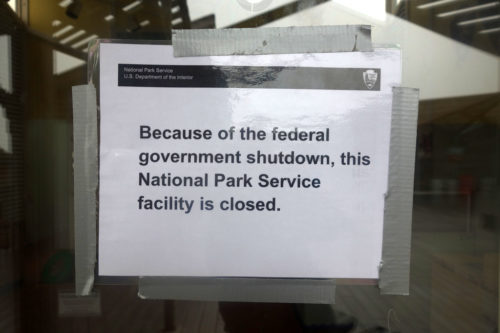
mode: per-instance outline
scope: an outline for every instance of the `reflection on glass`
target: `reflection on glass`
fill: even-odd
[[[499,72],[500,36],[499,1],[478,1],[402,0],[372,1],[280,0],[264,1],[267,7],[259,11],[246,10],[240,1],[201,0],[153,1],[115,0],[49,1],[43,0],[15,1],[0,1],[0,236],[0,332],[174,332],[321,332],[385,332],[495,332],[498,328],[500,189],[500,77]],[[100,298],[100,315],[91,308],[83,317],[60,315],[71,308],[60,309],[60,296],[73,288],[73,236],[73,222],[71,86],[86,83],[86,43],[96,38],[170,40],[172,28],[205,28],[328,25],[332,24],[372,24],[374,43],[398,43],[403,51],[403,84],[420,89],[421,95],[416,160],[410,296],[382,296],[373,282],[361,281],[357,284],[338,282],[335,306],[173,301],[147,301],[137,298],[136,280],[99,280],[95,288]],[[9,7],[20,6],[17,19]]]

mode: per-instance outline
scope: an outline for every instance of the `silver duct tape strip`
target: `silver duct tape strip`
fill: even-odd
[[[321,53],[340,52],[369,51],[373,50],[371,39],[371,25],[344,25],[342,26],[283,27],[275,28],[243,29],[210,29],[188,30],[173,30],[172,41],[175,57],[208,56],[237,55],[251,55],[293,53]]]
[[[91,83],[96,87],[97,86],[99,75],[100,49],[100,43],[104,40],[100,39],[95,39],[90,41],[88,45],[87,73],[87,81],[90,85]]]
[[[411,88],[393,87],[393,94],[392,119],[391,130],[388,190],[385,200],[384,223],[382,261],[380,265],[379,284],[381,294],[390,295],[409,295],[411,235],[415,154],[418,108],[419,90]]]
[[[261,302],[286,303],[302,303],[333,304],[335,300],[335,280],[323,279],[279,279],[257,278],[217,278],[161,277],[140,277],[138,296],[143,299],[161,299],[207,301]]]
[[[75,241],[75,295],[83,296],[90,295],[94,282],[94,272],[96,261],[97,236],[96,231],[96,192],[98,183],[97,146],[98,148],[97,130],[96,89],[91,85],[73,86],[73,117],[74,139],[74,195]]]

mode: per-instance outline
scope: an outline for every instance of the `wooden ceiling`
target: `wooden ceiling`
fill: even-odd
[[[125,38],[129,39],[168,40],[172,28],[190,28],[193,23],[189,20],[189,10],[185,0],[29,0],[29,26],[33,31],[46,37],[59,45],[77,52],[85,51],[89,40],[93,38]],[[387,11],[416,24],[463,43],[500,56],[500,0],[386,0]],[[235,25],[239,27],[256,27],[304,9],[303,2],[311,3],[311,6],[319,4],[328,0],[300,0],[265,13]],[[214,18],[210,23],[214,26]]]
[[[202,18],[194,22],[190,21],[189,10],[186,0],[27,0],[29,4],[28,24],[32,32],[51,41],[56,49],[84,59],[89,40],[96,38],[112,38],[146,40],[170,40],[172,28],[215,28],[215,19],[213,15]],[[256,27],[275,20],[322,3],[329,0],[298,0],[242,22],[238,27]]]
[[[85,51],[89,40],[97,38],[158,39],[169,40],[172,27],[177,28],[189,28],[191,24],[185,0],[146,0],[140,1],[128,0],[29,0],[29,27],[34,31],[59,44],[77,51]]]
[[[500,56],[500,0],[387,0],[387,11],[411,22],[463,43]]]

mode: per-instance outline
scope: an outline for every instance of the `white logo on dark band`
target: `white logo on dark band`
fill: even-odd
[[[376,84],[378,79],[378,73],[374,70],[370,70],[372,69],[364,71],[363,74],[363,79],[365,84],[368,89],[372,89]]]

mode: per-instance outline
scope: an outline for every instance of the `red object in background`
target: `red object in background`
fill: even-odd
[[[9,249],[10,247],[10,225],[1,221],[0,222],[0,249]]]
[[[475,189],[475,178],[471,175],[461,175],[459,178],[459,191],[463,193],[472,193]]]

